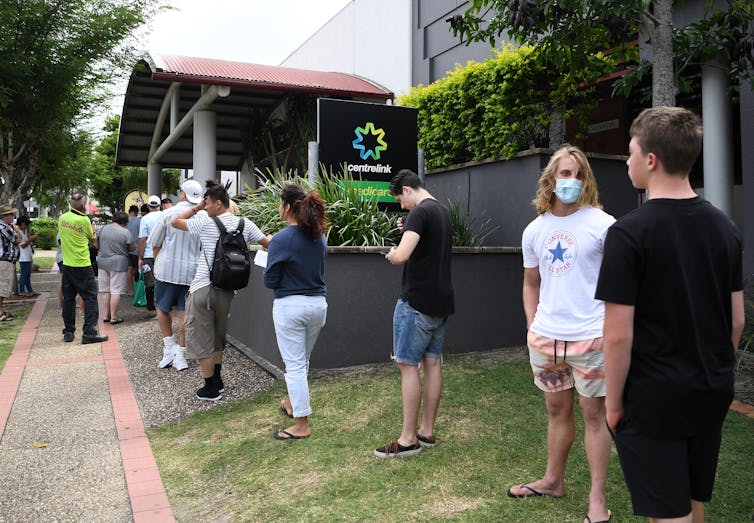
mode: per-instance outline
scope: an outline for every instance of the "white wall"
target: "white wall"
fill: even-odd
[[[411,84],[411,0],[353,0],[279,65],[290,67],[297,67],[316,70],[343,72],[359,75],[382,85],[398,95],[407,91]]]

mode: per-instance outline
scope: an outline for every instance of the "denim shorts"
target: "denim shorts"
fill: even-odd
[[[182,285],[165,282],[155,279],[155,306],[161,311],[168,313],[174,308],[180,311],[185,310],[185,299],[190,285]]]
[[[440,359],[442,355],[442,349],[447,317],[435,317],[426,315],[414,309],[405,301],[399,299],[396,304],[393,321],[393,358],[398,363],[404,364],[417,365],[424,357]]]

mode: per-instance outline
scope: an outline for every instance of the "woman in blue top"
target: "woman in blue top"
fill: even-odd
[[[308,416],[312,413],[307,379],[310,356],[320,331],[325,324],[327,310],[324,268],[327,245],[325,235],[328,225],[324,203],[315,190],[307,192],[299,185],[287,185],[282,192],[279,210],[280,216],[288,223],[288,227],[274,235],[269,244],[267,266],[264,275],[265,286],[274,290],[273,317],[279,350],[285,365],[285,377],[294,425],[288,429],[276,431],[274,437],[280,440],[308,438],[310,431]],[[288,402],[284,399],[283,410],[288,411],[286,407]]]

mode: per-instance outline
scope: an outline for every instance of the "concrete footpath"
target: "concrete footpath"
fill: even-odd
[[[78,316],[75,342],[63,343],[62,322],[57,302],[57,275],[43,278],[44,274],[34,276],[34,290],[41,291],[0,377],[0,522],[58,521],[159,522],[175,520],[145,431],[114,328],[108,324],[99,324],[100,332],[109,336],[109,341],[99,344],[81,345],[82,318]]]

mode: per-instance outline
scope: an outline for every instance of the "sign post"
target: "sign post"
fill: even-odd
[[[374,198],[379,204],[395,204],[395,200],[389,193],[389,180],[403,168],[418,172],[417,145],[417,109],[397,106],[319,98],[318,103],[318,127],[319,161],[326,169],[337,172],[346,169],[354,180],[354,184],[364,197]]]

